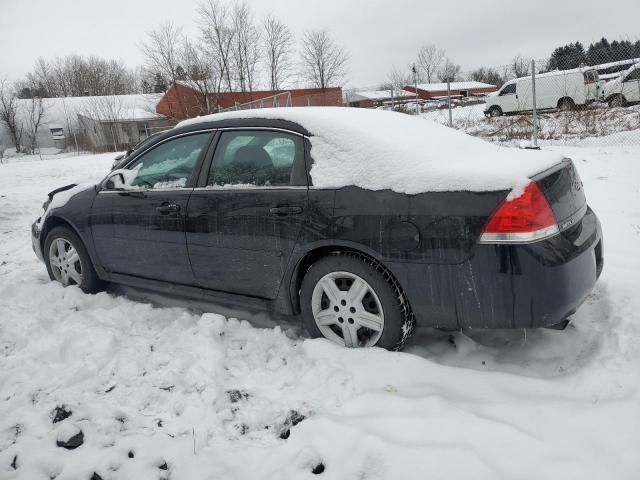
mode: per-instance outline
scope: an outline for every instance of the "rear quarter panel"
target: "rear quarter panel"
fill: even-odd
[[[432,192],[415,195],[409,195],[388,191],[370,191],[355,187],[347,187],[336,191],[332,234],[333,238],[362,245],[378,254],[383,260],[400,260],[419,263],[454,264],[463,262],[470,257],[488,217],[509,192]]]

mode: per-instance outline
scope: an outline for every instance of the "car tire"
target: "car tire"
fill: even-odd
[[[489,115],[489,117],[499,117],[503,115],[503,112],[501,108],[496,106],[492,107],[491,107],[488,113]]]
[[[570,98],[562,98],[558,103],[558,107],[561,112],[567,112],[575,110],[576,108],[575,102]]]
[[[609,98],[608,103],[609,107],[612,108],[617,108],[626,107],[627,103],[625,98],[622,94],[617,94]]]
[[[305,274],[300,291],[301,312],[305,328],[313,338],[326,338],[345,347],[370,347],[375,346],[391,350],[400,350],[414,331],[415,320],[406,297],[395,279],[381,264],[366,256],[350,252],[327,255],[314,263]]]
[[[57,281],[64,286],[76,285],[87,293],[95,293],[104,289],[105,283],[98,277],[84,244],[73,231],[66,227],[54,227],[46,236],[43,253],[48,274],[52,281]]]

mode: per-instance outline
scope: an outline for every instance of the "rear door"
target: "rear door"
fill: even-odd
[[[187,212],[187,245],[193,271],[197,284],[208,289],[272,299],[276,297],[306,215],[308,189],[303,136],[294,133],[277,130],[258,130],[244,129],[223,131],[218,134],[215,152],[209,169],[205,171],[190,199]]]
[[[95,245],[102,266],[110,272],[130,275],[175,283],[187,284],[194,283],[186,246],[185,225],[187,206],[199,169],[212,136],[210,131],[184,135],[166,140],[142,155],[126,168],[125,175],[128,179],[127,184],[111,189],[102,189],[97,195],[92,207],[91,222]]]

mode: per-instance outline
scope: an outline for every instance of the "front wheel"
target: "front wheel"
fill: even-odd
[[[340,345],[351,348],[376,346],[392,350],[400,350],[412,333],[414,326],[414,319],[405,296],[393,278],[380,264],[366,257],[355,254],[344,253],[330,255],[321,259],[310,267],[303,280],[300,293],[302,314],[305,326],[312,337],[324,337]]]
[[[72,231],[65,227],[55,227],[48,234],[45,241],[44,255],[48,273],[51,280],[57,281],[64,286],[76,285],[87,293],[94,293],[104,288],[104,284],[97,275],[86,250],[80,238]]]
[[[487,114],[491,117],[499,117],[503,115],[503,112],[501,108],[496,106],[492,107],[491,107]]]

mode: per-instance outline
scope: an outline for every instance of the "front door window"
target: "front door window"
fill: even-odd
[[[197,162],[210,137],[210,133],[206,132],[177,138],[164,142],[132,163],[127,169],[131,174],[125,176],[125,186],[136,188],[149,189],[176,188],[186,187],[192,175]]]

